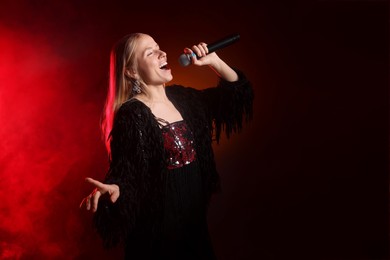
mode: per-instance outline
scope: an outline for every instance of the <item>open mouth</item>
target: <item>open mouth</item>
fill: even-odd
[[[165,63],[160,64],[159,68],[163,70],[169,70],[170,69],[167,62],[163,62]]]

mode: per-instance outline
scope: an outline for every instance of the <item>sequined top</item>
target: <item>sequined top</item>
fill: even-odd
[[[168,154],[167,159],[168,165],[168,169],[173,169],[181,167],[195,161],[196,157],[196,153],[194,147],[194,141],[193,135],[191,131],[188,127],[184,120],[174,122],[170,123],[162,119],[158,119],[159,122],[164,122],[164,125],[160,123],[161,128],[164,141],[164,146],[167,153]]]

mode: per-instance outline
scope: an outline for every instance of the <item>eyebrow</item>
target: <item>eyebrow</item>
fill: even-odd
[[[159,49],[159,45],[157,44],[153,47],[147,47],[144,52],[144,55],[148,50],[152,50],[155,46],[158,50]]]

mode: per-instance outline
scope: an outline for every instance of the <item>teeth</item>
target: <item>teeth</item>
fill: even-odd
[[[162,67],[167,65],[169,63],[165,62],[161,64],[160,64],[159,68],[161,69]]]

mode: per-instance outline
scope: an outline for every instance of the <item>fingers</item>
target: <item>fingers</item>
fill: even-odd
[[[88,177],[85,180],[90,183],[96,186],[94,190],[86,197],[82,200],[79,206],[81,208],[85,207],[86,210],[91,210],[96,213],[98,206],[98,204],[99,200],[102,195],[108,192],[109,193],[111,202],[115,203],[119,197],[120,193],[119,188],[119,186],[115,184],[105,184]]]
[[[83,208],[84,207],[88,210],[90,210],[91,206],[91,195],[88,195],[88,196],[84,198],[81,202],[79,206],[79,208]]]
[[[105,184],[102,183],[91,178],[88,177],[84,180],[92,184],[96,187],[91,193],[91,194],[84,198],[80,204],[79,208],[85,207],[87,211],[92,209],[93,212],[96,212],[99,198],[100,197],[102,193],[101,191],[103,191],[103,194],[105,189]]]
[[[198,64],[197,60],[205,56],[209,53],[206,42],[205,43],[202,42],[197,45],[193,45],[191,49],[190,48],[186,48],[184,49],[184,53],[192,55],[192,63]]]
[[[91,203],[92,211],[95,212],[96,212],[98,206],[98,202],[101,195],[101,194],[97,189],[94,193],[94,195],[92,197],[92,205]]]
[[[80,204],[79,208],[85,207],[87,211],[92,209],[93,212],[96,212],[98,204],[99,199],[101,195],[101,193],[96,187],[91,194],[84,198]]]
[[[88,177],[84,180],[92,184],[99,189],[103,189],[105,188],[105,184],[96,180],[93,179],[89,177]]]
[[[109,189],[110,199],[112,203],[115,203],[118,198],[119,198],[120,194],[119,186],[118,186],[114,184],[111,187],[110,191]]]
[[[91,198],[90,194],[89,196],[85,197],[81,202],[79,206],[79,208],[83,208],[84,207],[88,210],[90,210],[91,204],[90,200]]]
[[[86,204],[86,202],[87,198],[84,198],[81,202],[79,206],[79,208],[81,208],[85,206]]]
[[[199,58],[206,56],[208,53],[208,51],[207,44],[206,44],[202,42],[197,45],[192,46],[192,51],[194,51],[198,57]]]

